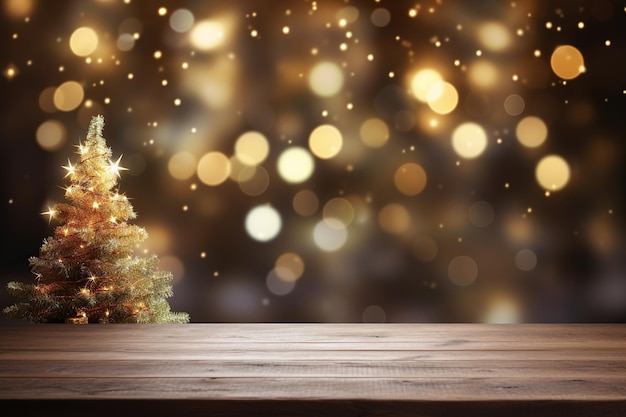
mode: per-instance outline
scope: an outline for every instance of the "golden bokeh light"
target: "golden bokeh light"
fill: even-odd
[[[171,156],[168,162],[168,171],[171,176],[176,179],[181,180],[185,180],[191,178],[195,174],[196,170],[196,164],[197,162],[195,157],[192,153],[185,151],[181,151],[176,153]]]
[[[519,142],[525,147],[534,148],[543,144],[547,138],[548,134],[548,130],[546,125],[540,117],[532,116],[527,116],[519,121],[516,127],[516,136]]]
[[[326,221],[330,219],[335,219],[342,223],[343,227],[346,227],[350,225],[354,219],[355,213],[354,207],[352,205],[346,198],[337,197],[328,201],[323,208],[323,219]],[[336,224],[332,220],[329,224]]]
[[[276,259],[274,269],[279,278],[285,281],[292,282],[297,280],[304,274],[305,265],[301,256],[293,252],[285,252]]]
[[[68,81],[63,83],[58,87],[56,89],[53,96],[53,100],[54,104],[58,110],[68,112],[77,108],[82,102],[84,98],[84,91],[82,85],[75,81]]]
[[[576,47],[569,45],[562,45],[554,49],[550,59],[550,64],[553,71],[559,78],[566,80],[576,79],[580,74],[585,72],[585,65],[583,55]]]
[[[538,261],[535,252],[529,249],[521,249],[516,253],[514,262],[517,268],[523,271],[529,271],[533,270],[536,266]]]
[[[391,13],[385,8],[380,7],[374,10],[370,15],[370,19],[373,24],[378,27],[384,27],[388,25],[391,20]]]
[[[427,175],[424,169],[417,163],[410,162],[402,165],[397,169],[394,175],[394,183],[397,189],[402,193],[406,195],[413,196],[420,194],[426,186],[427,182]]]
[[[221,152],[214,151],[205,154],[199,161],[197,167],[197,175],[201,182],[210,186],[215,186],[221,184],[229,177],[231,170],[231,164],[229,158]]]
[[[496,86],[499,80],[499,73],[496,65],[489,61],[481,60],[472,63],[469,67],[468,72],[469,82],[478,88],[488,89]]]
[[[294,146],[283,151],[279,156],[277,163],[278,172],[283,180],[289,183],[301,183],[310,178],[314,170],[314,160],[310,153],[305,148]]]
[[[478,29],[478,37],[483,46],[488,50],[497,51],[501,51],[505,50],[510,46],[512,38],[508,28],[504,24],[497,22],[489,22],[481,25]]]
[[[55,151],[61,148],[65,144],[67,133],[65,126],[58,120],[52,119],[45,121],[37,128],[36,135],[36,139],[39,146],[43,149],[49,151]]]
[[[509,324],[518,323],[520,320],[520,309],[518,304],[515,299],[508,296],[504,296],[500,295],[494,300],[490,302],[482,320],[484,323],[499,324]]]
[[[232,181],[239,182],[244,182],[250,180],[254,175],[256,171],[257,165],[249,165],[243,164],[234,154],[229,158],[230,164],[230,170],[229,177]]]
[[[282,219],[280,213],[269,204],[255,206],[251,209],[246,216],[245,221],[245,229],[250,237],[257,241],[266,242],[275,238],[279,233],[282,227]]]
[[[266,169],[261,166],[249,167],[245,166],[240,171],[237,181],[240,188],[244,194],[251,196],[257,196],[263,194],[268,189],[270,182],[270,176]]]
[[[427,96],[427,102],[432,111],[442,115],[451,113],[457,106],[459,99],[458,93],[455,87],[451,83],[440,81],[432,85],[428,91]]]
[[[344,77],[342,69],[338,65],[333,62],[326,61],[316,64],[309,73],[308,82],[313,93],[321,97],[330,97],[335,95],[342,89],[344,82]]]
[[[313,239],[315,244],[322,250],[328,252],[334,252],[340,250],[346,243],[348,238],[348,234],[347,230],[339,220],[331,218],[329,219],[325,219],[318,221],[313,230]]]
[[[452,137],[452,146],[456,153],[462,158],[471,159],[478,157],[484,152],[487,146],[487,136],[483,128],[479,124],[472,122],[465,122],[457,127],[454,131]]]
[[[99,40],[96,31],[89,27],[79,27],[70,35],[69,44],[70,48],[73,53],[78,56],[85,57],[93,53],[97,49]]]
[[[4,10],[10,17],[15,18],[23,18],[31,13],[35,4],[35,0],[4,0],[3,4]]]
[[[570,178],[570,168],[568,163],[561,156],[555,155],[548,155],[540,160],[536,167],[535,174],[536,179],[543,189],[551,192],[560,190],[566,186]]]
[[[123,33],[118,36],[116,43],[117,48],[122,51],[128,51],[132,50],[135,45],[135,38],[132,34],[128,33]]]
[[[266,278],[266,285],[269,291],[273,294],[279,296],[283,296],[287,295],[293,291],[295,287],[295,280],[289,281],[290,280],[285,280],[279,275],[280,271],[276,268],[273,268],[268,274]]]
[[[239,136],[235,143],[235,156],[243,164],[252,166],[260,164],[266,159],[269,153],[269,143],[266,137],[261,133],[254,131],[248,131]]]
[[[435,70],[430,68],[426,68],[416,72],[410,79],[410,87],[411,91],[417,100],[426,103],[428,100],[428,93],[433,86],[438,83],[443,81],[441,74]]]
[[[404,234],[409,228],[411,221],[410,213],[404,205],[397,203],[389,203],[382,208],[379,212],[378,219],[378,223],[383,230],[391,234]]]
[[[182,78],[185,88],[201,99],[204,104],[210,109],[219,109],[227,107],[234,99],[235,91],[235,87],[238,71],[238,66],[233,60],[225,59],[219,59],[211,65],[195,65],[186,70],[185,74]]]
[[[341,133],[335,126],[328,124],[317,126],[310,134],[308,144],[312,153],[319,158],[324,159],[330,159],[336,156],[341,150],[343,143],[343,138]]]
[[[472,284],[478,278],[478,266],[472,257],[462,255],[456,257],[449,263],[448,272],[449,279],[455,284],[459,286],[467,286]]]
[[[335,17],[338,22],[343,22],[344,26],[349,23],[354,23],[359,17],[360,13],[359,8],[352,6],[343,7],[336,12]]]
[[[388,125],[382,120],[378,118],[370,118],[362,123],[359,131],[361,140],[366,146],[373,148],[378,148],[384,146],[388,142],[390,135]]]
[[[47,113],[53,113],[57,111],[54,101],[54,96],[56,89],[54,86],[50,86],[43,89],[40,94],[38,99],[38,103],[41,110]]]
[[[187,9],[181,8],[173,12],[170,16],[169,22],[171,29],[179,33],[184,33],[188,31],[192,28],[194,24],[195,18],[192,12]]]
[[[194,46],[200,50],[205,51],[216,49],[223,44],[225,36],[225,27],[222,22],[213,20],[203,20],[194,25],[189,34],[189,39]]]
[[[143,242],[140,247],[144,253],[160,253],[169,252],[171,248],[173,239],[172,233],[174,233],[163,224],[153,223],[145,227],[150,230],[150,237],[147,241]]]
[[[529,218],[523,218],[512,214],[508,214],[505,220],[503,229],[506,236],[509,241],[519,245],[523,244],[527,244],[531,242],[536,232],[534,224],[527,219]]]
[[[296,213],[304,217],[313,215],[319,207],[319,199],[315,193],[311,190],[305,189],[306,190],[301,190],[296,193],[293,198],[292,203],[293,208]]]
[[[525,101],[520,95],[516,94],[511,94],[506,97],[504,104],[504,108],[507,114],[514,116],[518,116],[524,111],[525,107]]]
[[[2,72],[2,74],[9,80],[11,80],[19,74],[19,68],[13,64],[11,62]]]

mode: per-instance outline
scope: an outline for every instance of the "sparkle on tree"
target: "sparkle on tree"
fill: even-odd
[[[79,161],[64,166],[70,183],[65,189],[66,203],[60,203],[41,214],[60,221],[60,225],[55,228],[54,235],[44,240],[38,257],[31,257],[29,261],[36,283],[9,282],[8,289],[11,294],[28,300],[5,308],[4,313],[12,317],[25,319],[35,322],[76,322],[77,318],[85,322],[184,323],[190,320],[186,313],[172,312],[166,298],[172,296],[172,273],[158,270],[158,259],[156,255],[142,257],[135,255],[134,248],[148,237],[146,230],[139,226],[126,223],[137,216],[128,199],[116,189],[121,169],[121,155],[115,162],[111,158],[111,151],[102,135],[104,120],[103,116],[94,116],[91,122],[85,143],[78,146]]]

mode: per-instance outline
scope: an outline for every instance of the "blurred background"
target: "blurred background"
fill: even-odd
[[[174,311],[186,311],[194,322],[615,322],[626,320],[625,196],[626,166],[626,2],[605,0],[519,1],[386,0],[208,1],[77,0],[73,1],[1,0],[0,49],[0,140],[2,260],[0,283],[34,280],[27,263],[56,225],[40,214],[63,199],[63,166],[77,157],[75,147],[84,139],[91,116],[105,115],[104,135],[115,159],[122,155],[119,189],[129,197],[139,217],[134,221],[150,234],[137,252],[159,254],[161,268],[174,274],[174,296],[168,300]],[[1,290],[2,307],[18,301]]]

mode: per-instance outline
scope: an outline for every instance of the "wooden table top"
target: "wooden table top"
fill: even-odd
[[[492,416],[626,416],[626,324],[527,324],[505,325],[471,324],[321,324],[306,323],[192,324],[176,325],[73,325],[53,324],[0,326],[0,409],[14,409],[22,415],[105,416],[274,416]]]

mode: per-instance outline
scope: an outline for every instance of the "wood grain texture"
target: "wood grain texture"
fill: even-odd
[[[359,324],[251,323],[241,324],[133,325],[25,325],[0,327],[0,407],[26,415],[153,416],[441,416],[626,416],[626,325],[590,324],[531,324],[509,325],[466,324]]]

